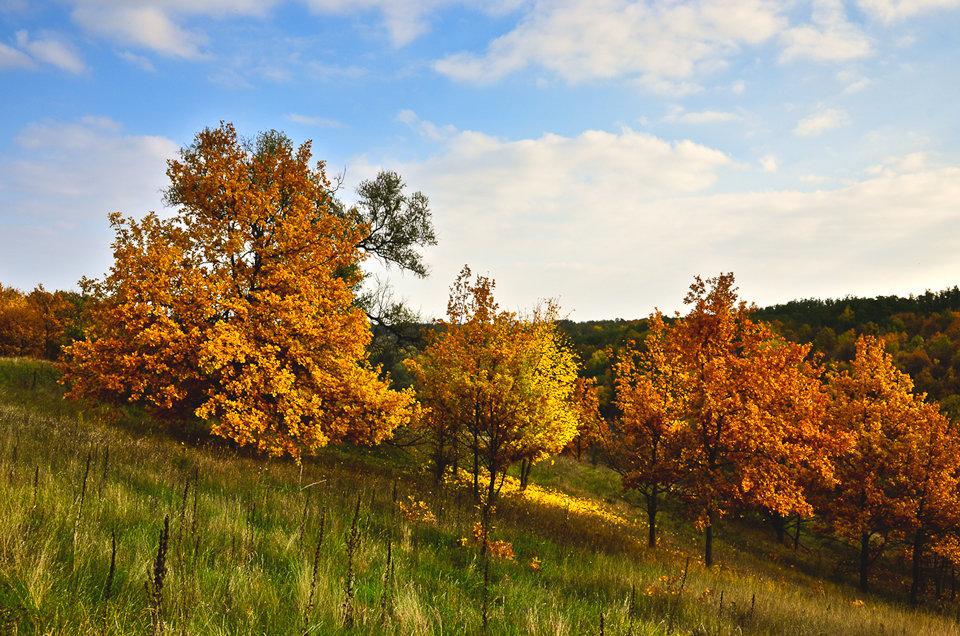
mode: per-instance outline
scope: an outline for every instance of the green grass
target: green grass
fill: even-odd
[[[354,576],[354,634],[479,634],[484,594],[484,563],[468,539],[477,511],[468,493],[452,484],[437,489],[411,457],[394,450],[332,449],[299,467],[288,461],[265,461],[217,442],[189,443],[133,411],[120,417],[64,401],[50,364],[0,359],[0,634],[326,634],[343,632],[347,581]],[[616,474],[558,457],[534,467],[533,482],[546,489],[540,499],[509,492],[498,506],[495,538],[511,542],[517,558],[490,562],[488,599],[490,634],[599,634],[602,615],[605,634],[956,634],[955,606],[917,612],[881,596],[860,596],[833,567],[839,554],[804,537],[809,549],[798,553],[772,542],[767,532],[748,523],[722,526],[716,550],[724,566],[707,569],[698,563],[699,539],[681,519],[665,517],[662,547],[647,551],[641,511],[621,495]],[[160,612],[153,615],[147,592],[165,516],[170,529]],[[423,500],[438,517],[437,523],[406,521],[394,501],[394,490],[399,501]],[[348,571],[346,542],[358,496],[360,540]],[[107,599],[113,535],[117,538],[114,573]],[[388,544],[394,565],[391,585],[386,574]]]

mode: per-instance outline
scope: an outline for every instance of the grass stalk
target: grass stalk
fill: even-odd
[[[387,545],[387,557],[383,579],[383,589],[379,603],[380,613],[380,624],[383,625],[393,618],[393,590],[394,568],[392,557],[392,541],[388,538]]]
[[[307,634],[307,629],[314,606],[314,602],[319,566],[321,549],[323,542],[326,517],[326,506],[321,511],[317,542],[314,554],[307,607],[304,612],[303,621],[303,634]]]
[[[74,524],[73,535],[73,541],[74,551],[76,548],[78,530],[83,508],[87,486],[87,483],[91,461],[91,452],[88,451],[79,499],[77,513]]]
[[[164,526],[160,533],[157,552],[154,562],[152,581],[148,580],[146,585],[148,594],[148,606],[151,619],[151,636],[158,636],[162,634],[164,629],[163,612],[163,591],[167,568],[166,560],[168,547],[169,533],[169,514],[164,517]]]
[[[347,572],[345,578],[345,598],[343,604],[343,615],[344,627],[349,630],[354,624],[354,617],[355,577],[354,560],[360,541],[360,536],[358,523],[360,510],[361,494],[358,493],[352,522],[346,537],[347,565]]]

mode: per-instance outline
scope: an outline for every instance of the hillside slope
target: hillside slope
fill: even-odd
[[[880,596],[858,596],[835,568],[842,556],[803,537],[799,551],[772,543],[767,532],[750,519],[723,527],[717,552],[722,565],[708,570],[699,564],[697,538],[683,520],[666,518],[663,544],[654,551],[642,547],[646,529],[610,471],[562,458],[544,461],[533,473],[535,486],[520,494],[509,481],[498,509],[493,540],[509,543],[513,558],[483,560],[471,535],[477,511],[467,490],[451,483],[437,489],[417,466],[417,457],[391,449],[332,449],[300,467],[288,462],[263,460],[215,441],[175,438],[143,416],[132,412],[117,416],[63,402],[54,369],[45,363],[0,359],[0,600],[0,634],[328,634],[332,633],[399,634],[482,633],[485,614],[488,634],[902,634],[960,634],[953,619],[928,611],[911,611]],[[890,594],[898,593],[898,581],[890,580]]]

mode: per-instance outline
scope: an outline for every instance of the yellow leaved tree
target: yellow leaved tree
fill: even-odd
[[[410,417],[412,394],[392,391],[365,359],[371,332],[364,312],[355,305],[352,289],[362,276],[359,266],[364,254],[357,246],[369,228],[331,212],[332,194],[321,161],[311,165],[310,142],[295,149],[289,139],[277,132],[262,133],[254,143],[241,142],[231,124],[221,124],[220,128],[202,130],[177,159],[168,161],[166,202],[179,208],[171,219],[151,213],[139,220],[112,214],[114,265],[103,280],[83,280],[84,291],[96,299],[86,340],[76,342],[65,351],[64,376],[71,397],[141,404],[160,417],[196,417],[210,421],[212,432],[273,455],[299,456],[335,441],[377,443]]]
[[[486,506],[496,498],[505,470],[519,461],[532,462],[559,451],[576,435],[579,415],[574,399],[578,368],[573,353],[564,345],[555,324],[558,309],[549,303],[527,317],[500,310],[493,298],[494,281],[482,276],[472,282],[470,268],[464,268],[451,289],[447,319],[439,321],[429,337],[427,348],[420,357],[407,363],[416,380],[417,394],[424,408],[422,424],[430,436],[435,475],[439,479],[465,459],[472,460],[475,493],[479,494],[481,469],[486,473]]]

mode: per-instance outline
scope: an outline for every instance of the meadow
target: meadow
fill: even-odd
[[[179,426],[175,433],[132,408],[120,413],[64,401],[56,370],[46,362],[0,358],[0,634],[694,634],[959,634],[957,605],[930,599],[918,610],[902,603],[905,571],[894,557],[877,570],[877,593],[859,593],[844,550],[804,531],[799,549],[777,543],[760,519],[748,516],[725,523],[718,530],[715,567],[702,566],[700,538],[690,524],[669,511],[664,515],[660,546],[649,550],[640,502],[620,490],[618,476],[602,467],[559,457],[536,464],[525,492],[509,476],[496,512],[492,539],[504,547],[501,556],[481,556],[472,532],[479,513],[467,486],[455,481],[436,486],[416,453],[388,446],[372,449],[333,446],[302,463],[264,458]]]

